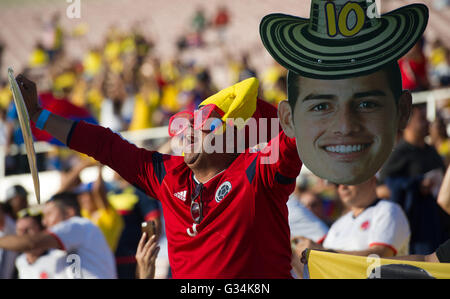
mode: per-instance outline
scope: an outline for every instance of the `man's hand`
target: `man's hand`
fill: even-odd
[[[39,104],[36,85],[33,81],[29,80],[21,74],[16,77],[16,80],[21,91],[30,119],[36,122],[42,109],[42,108]]]
[[[301,257],[304,250],[309,249],[320,250],[324,250],[323,246],[319,245],[321,244],[316,243],[311,240],[307,238],[301,237],[297,237],[293,239],[294,243],[296,244],[295,247],[296,254],[300,257]]]
[[[17,75],[16,80],[21,91],[29,116],[32,121],[36,123],[41,112],[43,110],[39,103],[37,93],[36,84],[28,79],[22,75]],[[51,135],[64,144],[68,143],[67,142],[67,138],[72,127],[74,123],[71,119],[65,118],[58,115],[51,113],[45,123],[44,130]]]
[[[424,174],[424,178],[421,185],[421,191],[422,191],[424,195],[431,193],[434,197],[437,197],[440,189],[444,175],[441,169],[434,169]]]
[[[147,241],[147,234],[143,233],[138,246],[136,254],[137,266],[137,275],[139,279],[150,279],[154,278],[155,274],[155,264],[157,256],[159,252],[160,248],[157,244],[156,239],[156,235],[151,236]]]

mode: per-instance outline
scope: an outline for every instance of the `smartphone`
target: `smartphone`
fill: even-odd
[[[147,222],[143,222],[141,223],[141,227],[142,233],[147,233],[148,238],[156,234],[156,225],[154,221],[151,221]]]

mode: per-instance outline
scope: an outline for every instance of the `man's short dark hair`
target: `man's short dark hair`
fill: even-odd
[[[34,215],[28,214],[18,218],[20,219],[24,219],[29,218],[33,220],[38,226],[40,230],[44,230],[45,228],[42,222],[42,214],[39,213],[39,214]]]
[[[76,217],[81,215],[81,211],[77,196],[75,193],[71,192],[62,192],[56,194],[50,198],[48,202],[52,202],[59,208],[63,211],[64,211],[68,208],[70,208],[74,209]]]
[[[387,77],[387,80],[396,102],[398,104],[399,99],[403,92],[402,85],[402,80],[401,73],[397,60],[385,66],[385,67],[380,70],[384,71]],[[300,75],[292,71],[288,71],[287,78],[288,87],[287,88],[288,97],[288,101],[291,107],[293,113],[295,108],[296,102],[298,98],[299,94],[299,79]]]

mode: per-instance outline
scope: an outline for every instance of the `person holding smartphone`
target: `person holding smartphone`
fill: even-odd
[[[157,240],[158,240],[154,221],[151,221],[142,223],[142,235],[137,248],[136,257],[137,265],[136,274],[137,278],[142,279],[152,279],[155,277],[156,261],[160,248],[158,245]]]

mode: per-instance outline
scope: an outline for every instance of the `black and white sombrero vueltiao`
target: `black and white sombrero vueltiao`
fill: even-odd
[[[311,0],[311,8],[310,19],[277,13],[266,15],[260,23],[260,36],[265,47],[276,61],[289,70],[306,77],[318,79],[341,79],[369,74],[400,58],[412,48],[422,35],[428,22],[428,8],[422,4],[414,4],[405,6],[380,16],[376,14],[376,3],[372,0]]]

